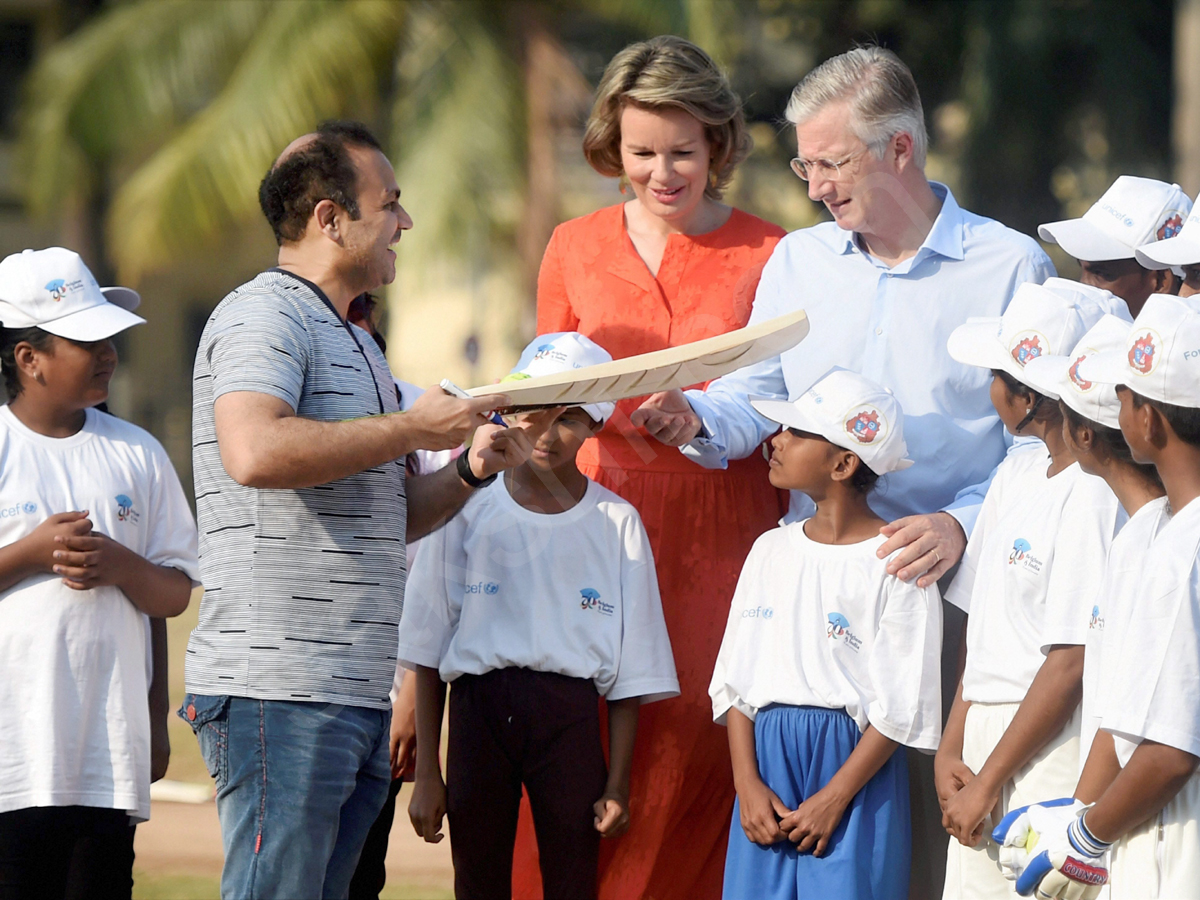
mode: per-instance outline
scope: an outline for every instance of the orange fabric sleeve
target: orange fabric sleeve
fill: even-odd
[[[558,332],[577,331],[580,321],[571,305],[564,280],[560,255],[560,229],[555,229],[544,255],[539,271],[537,287],[537,333],[542,334]]]

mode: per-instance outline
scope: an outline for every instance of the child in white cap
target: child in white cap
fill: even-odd
[[[1133,613],[1112,656],[1106,641],[1103,665],[1108,670],[1099,710],[1102,730],[1111,734],[1120,768],[1093,796],[1040,805],[1024,812],[1038,827],[1036,835],[1027,834],[1026,863],[1017,881],[1018,890],[1052,898],[1093,898],[1108,876],[1113,900],[1128,898],[1200,899],[1200,777],[1196,773],[1200,747],[1200,502],[1200,376],[1200,304],[1168,295],[1154,295],[1149,300],[1117,350],[1090,356],[1077,369],[1081,379],[1116,386],[1121,430],[1136,462],[1154,464],[1165,488],[1171,518],[1160,529],[1144,559],[1140,578],[1131,583]],[[1022,822],[1008,822],[1012,835]]]
[[[1120,403],[1114,385],[1087,380],[1079,374],[1090,358],[1124,348],[1132,323],[1116,316],[1106,316],[1084,336],[1069,355],[1041,357],[1026,366],[1026,379],[1040,390],[1058,397],[1064,417],[1064,435],[1073,455],[1085,472],[1105,479],[1130,518],[1112,541],[1099,594],[1088,616],[1083,685],[1080,760],[1083,768],[1072,799],[1043,798],[1060,804],[1055,816],[1068,816],[1100,796],[1119,772],[1121,764],[1113,735],[1099,729],[1104,701],[1118,689],[1112,678],[1126,639],[1138,640],[1141,598],[1147,552],[1171,516],[1163,487],[1154,466],[1135,462],[1119,427]],[[1014,881],[1027,860],[1028,816],[1022,819],[1020,809],[1011,811],[995,830],[994,839],[1002,845],[1001,859]],[[1153,866],[1157,849],[1157,822],[1151,819],[1121,838],[1124,865]],[[1151,897],[1152,889],[1144,882],[1124,897]]]
[[[1137,247],[1136,259],[1144,268],[1154,270],[1170,269],[1181,278],[1177,295],[1185,297],[1200,293],[1200,211],[1194,206],[1178,232],[1161,240],[1155,240]]]
[[[0,361],[9,402],[0,409],[0,743],[0,881],[18,897],[128,897],[132,886],[132,826],[150,815],[151,743],[147,693],[151,676],[148,656],[149,618],[180,615],[199,576],[194,521],[173,468],[162,446],[144,430],[93,408],[106,400],[117,357],[111,336],[145,321],[132,313],[140,297],[125,288],[100,288],[77,254],[59,247],[13,254],[0,263]]]
[[[1101,315],[1100,306],[1084,306],[1040,285],[1022,284],[1001,319],[972,320],[952,332],[947,349],[957,361],[993,370],[992,402],[1011,434],[1038,439],[1014,450],[998,468],[946,599],[968,613],[965,667],[935,762],[935,781],[950,841],[944,895],[947,900],[1012,896],[1012,888],[998,864],[991,828],[1012,807],[1072,791],[1079,772],[1079,698],[1087,617],[1097,593],[1107,551],[1121,519],[1119,503],[1103,480],[1084,473],[1069,452],[1058,404],[1029,383],[1025,367],[1041,356],[1066,354]]]
[[[880,477],[909,467],[902,410],[892,395],[859,374],[835,368],[794,402],[751,399],[754,410],[785,427],[771,440],[770,481],[777,488],[804,491],[817,505],[813,517],[768,531],[756,541],[742,569],[710,687],[715,722],[727,724],[737,798],[731,824],[724,879],[724,897],[790,900],[807,897],[900,898],[907,896],[911,844],[907,763],[901,744],[932,752],[941,733],[940,676],[941,605],[936,587],[918,588],[886,573],[888,560],[877,558],[882,521],[866,502]]]
[[[545,897],[592,897],[596,895],[599,838],[619,836],[627,827],[630,767],[640,704],[679,694],[648,537],[634,507],[581,473],[574,462],[579,448],[614,411],[612,402],[564,409],[536,442],[530,460],[476,494],[457,517],[425,539],[410,577],[400,629],[400,660],[417,678],[417,772],[409,813],[417,832],[433,843],[441,839],[442,816],[449,815],[457,897],[508,896],[522,785],[529,795],[537,837]],[[527,347],[510,378],[534,377],[610,361],[610,355],[584,335],[571,332],[539,336]],[[443,783],[438,755],[446,683],[451,683],[447,771]],[[607,699],[609,761],[606,768],[596,698]]]
[[[1178,185],[1122,174],[1081,218],[1057,221],[1038,226],[1038,234],[1043,240],[1058,244],[1081,264],[1083,283],[1109,290],[1126,301],[1132,314],[1136,315],[1149,295],[1157,292],[1174,293],[1179,285],[1175,275],[1166,268],[1148,268],[1137,258],[1136,249],[1151,242],[1170,238],[1179,233],[1192,208],[1191,202]]]

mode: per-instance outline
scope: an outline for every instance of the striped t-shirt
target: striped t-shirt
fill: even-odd
[[[397,396],[387,364],[374,342],[343,321],[318,287],[292,274],[271,269],[233,291],[216,307],[202,334],[194,367],[193,454],[201,570],[205,591],[186,657],[186,690],[199,694],[336,703],[381,709],[389,708],[406,571],[405,541],[406,505],[403,458],[328,484],[295,490],[250,488],[237,484],[224,470],[216,438],[213,403],[223,394],[242,390],[280,397],[304,419],[336,421],[398,411]]]

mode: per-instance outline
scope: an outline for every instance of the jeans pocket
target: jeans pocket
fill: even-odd
[[[228,712],[230,697],[225,695],[210,696],[187,693],[177,714],[193,727],[206,767],[213,778],[218,792],[222,790],[228,778]]]

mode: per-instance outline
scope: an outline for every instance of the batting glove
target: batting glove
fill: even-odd
[[[992,839],[999,847],[998,861],[1005,878],[1015,882],[1020,877],[1029,861],[1036,853],[1035,847],[1039,836],[1059,833],[1065,830],[1072,820],[1085,808],[1083,803],[1069,797],[1026,806],[1011,810],[992,831]]]
[[[1032,851],[1028,864],[1016,884],[1017,893],[1022,896],[1035,896],[1041,900],[1095,900],[1108,878],[1106,858],[1111,843],[1101,841],[1088,830],[1085,820],[1085,811],[1081,811],[1064,830],[1039,837]]]

